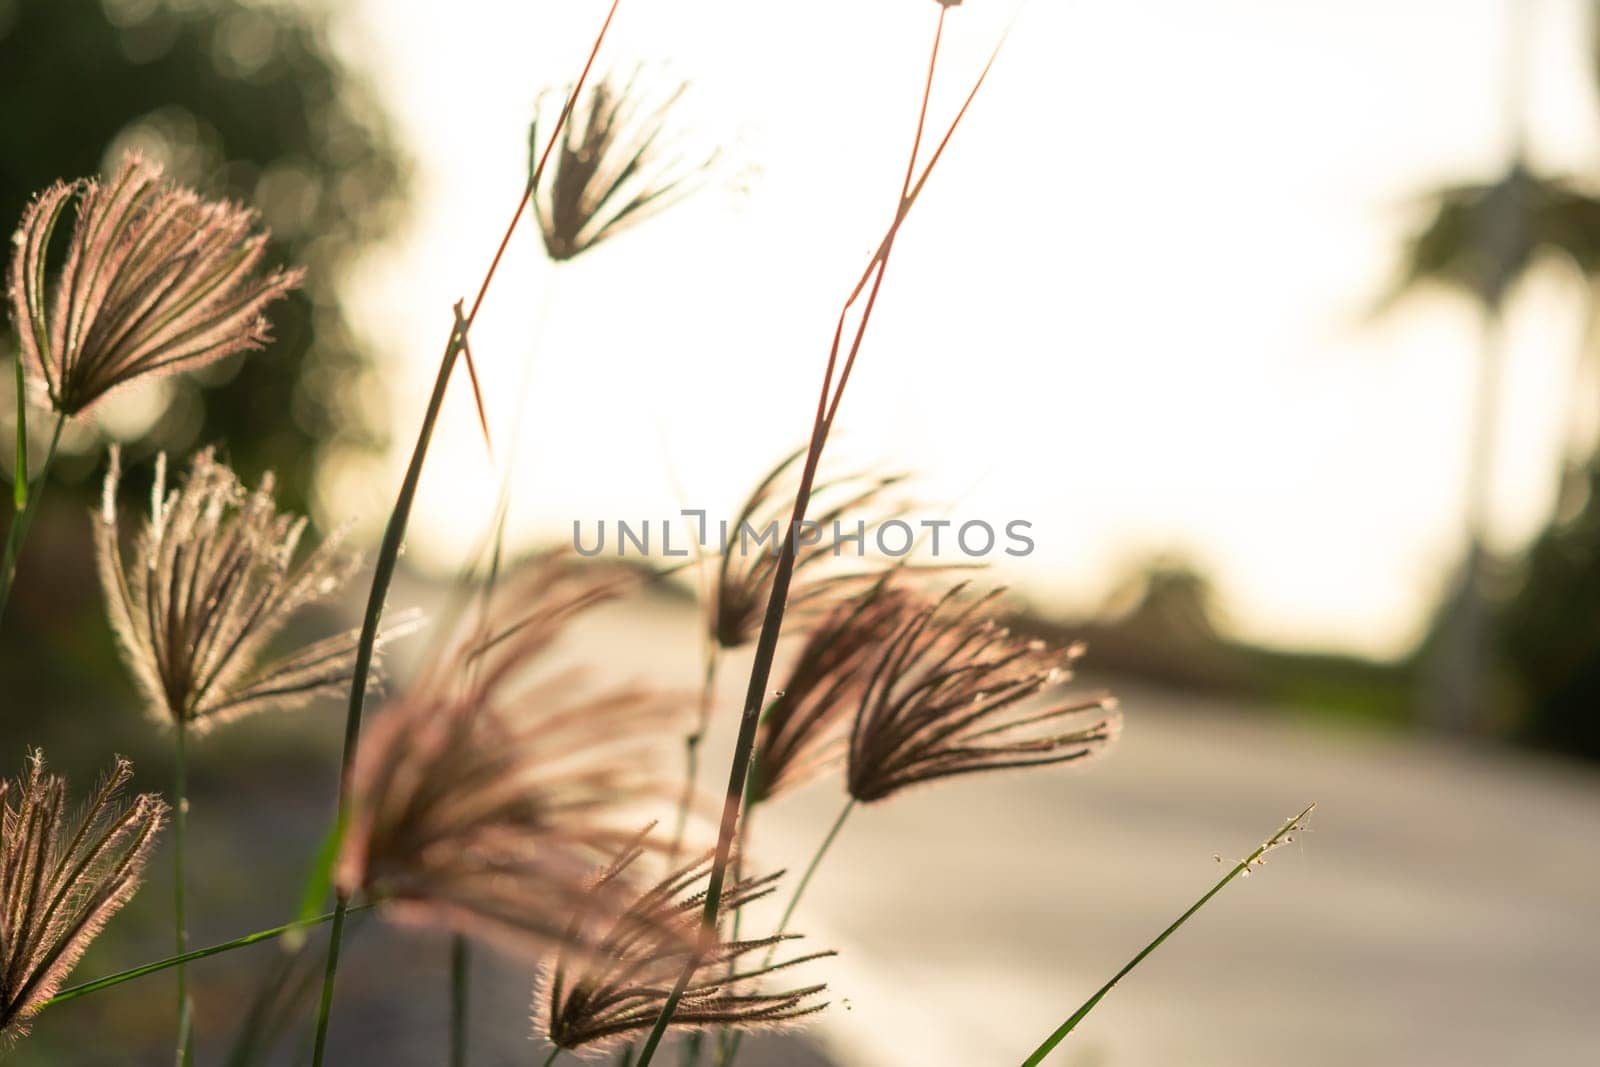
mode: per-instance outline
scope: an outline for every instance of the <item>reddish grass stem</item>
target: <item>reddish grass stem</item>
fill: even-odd
[[[999,54],[997,45],[940,143],[914,184],[910,181],[918,160],[913,152],[894,218],[878,249],[842,308],[827,362],[811,436],[789,526],[786,533],[757,644],[728,783],[701,924],[700,945],[715,944],[720,898],[744,795],[758,722],[764,702],[795,564],[795,536],[805,518],[809,498],[825,443],[876,303],[895,238]],[[699,952],[692,952],[639,1054],[636,1067],[648,1067],[699,961]],[[920,108],[915,148],[919,148],[947,9],[941,7]],[[842,369],[839,360],[849,313],[865,290],[867,294]]]
[[[352,680],[341,765],[335,825],[335,836],[341,835],[349,816],[350,780],[359,739],[366,689],[379,625],[429,447],[456,360],[467,350],[467,337],[493,279],[591,69],[621,0],[613,0],[592,46],[580,77],[575,83],[548,142],[523,191],[471,305],[464,316],[459,302],[416,444],[382,540],[364,618]],[[312,1066],[323,1066],[332,1000],[348,899],[342,892],[336,896],[323,985],[319,1003]]]

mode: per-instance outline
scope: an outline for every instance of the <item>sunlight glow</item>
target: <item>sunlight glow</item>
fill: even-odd
[[[1211,572],[1230,626],[1253,640],[1396,655],[1415,639],[1462,545],[1463,474],[1478,328],[1469,306],[1453,298],[1420,299],[1376,323],[1368,311],[1391,275],[1412,196],[1434,180],[1484,178],[1502,164],[1500,4],[1451,0],[1327,5],[1089,1],[1026,6],[994,74],[905,232],[840,423],[849,455],[921,471],[930,498],[959,497],[961,513],[1034,522],[1039,550],[1003,573],[1050,611],[1086,611],[1144,557],[1171,549]],[[474,334],[499,441],[506,439],[520,361],[534,360],[512,524],[518,542],[567,537],[572,521],[675,513],[677,479],[693,506],[728,511],[754,477],[803,439],[838,304],[887,222],[909,138],[933,4],[819,0],[799,7],[694,0],[625,4],[606,56],[615,66],[666,59],[697,87],[694,115],[732,146],[701,194],[558,272],[548,266],[532,228],[519,235]],[[352,287],[360,319],[382,352],[394,408],[394,450],[382,472],[335,470],[324,488],[325,510],[376,524],[399,477],[456,300],[474,288],[524,181],[526,123],[539,90],[569,80],[604,4],[467,0],[448,9],[363,0],[342,26],[345,51],[377,79],[417,157],[419,197],[408,234],[369,263]],[[1537,275],[1514,317],[1496,491],[1495,544],[1515,548],[1552,507],[1559,412],[1580,327],[1564,277]],[[418,504],[409,560],[449,569],[476,543],[491,511],[498,471],[486,456],[464,377],[455,386]],[[1596,154],[1579,3],[1547,3],[1537,25],[1532,147],[1541,163],[1576,168]],[[974,0],[953,11],[933,123],[947,121],[1012,7]]]

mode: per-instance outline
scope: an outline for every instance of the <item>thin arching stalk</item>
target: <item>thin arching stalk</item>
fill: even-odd
[[[492,596],[502,570],[506,529],[512,492],[512,475],[521,444],[526,405],[532,377],[532,357],[524,360],[518,380],[515,409],[511,423],[511,436],[504,459],[505,467],[499,486],[491,533],[488,572],[482,588],[480,608],[486,621]],[[470,944],[458,933],[451,940],[450,1028],[450,1067],[465,1067],[467,1060],[467,1040],[469,1005]],[[553,304],[555,273],[546,288],[536,327],[540,332]]]
[[[467,348],[468,334],[511,239],[527,207],[577,98],[589,74],[621,0],[613,0],[549,141],[528,180],[469,311],[464,316],[458,302],[455,317],[416,444],[380,546],[355,661],[341,762],[335,829],[338,836],[348,824],[351,780],[362,720],[366,690],[379,625],[433,433],[456,360]],[[348,897],[339,892],[336,901],[316,1025],[312,1059],[313,1067],[323,1067],[328,1028]]]
[[[490,541],[488,573],[481,596],[481,608],[486,611],[503,564],[505,535],[513,492],[513,475],[517,458],[520,453],[526,417],[526,409],[532,386],[534,357],[540,347],[555,301],[557,286],[562,274],[560,263],[552,263],[548,282],[543,289],[540,309],[534,320],[534,335],[529,354],[522,362],[517,381],[509,442],[504,455],[504,467],[498,488]]]
[[[185,891],[186,875],[185,852],[188,805],[187,776],[187,723],[180,715],[175,726],[174,788],[173,807],[174,872],[174,902],[175,956],[181,960],[188,950]],[[176,966],[176,979],[178,1010],[178,1028],[176,1061],[180,1067],[188,1067],[192,1061],[192,1004],[188,995],[186,965],[180,961]]]
[[[708,638],[706,642],[702,684],[694,730],[685,737],[685,764],[686,774],[684,788],[679,802],[670,856],[674,862],[681,851],[687,828],[687,822],[699,776],[699,748],[708,729],[720,656],[716,640]]]
[[[813,877],[838,837],[846,821],[857,805],[857,801],[853,797],[848,799],[811,858],[792,892],[774,932],[775,936],[785,934],[801,900]],[[719,1067],[727,1067],[735,1061],[743,1036],[742,1032],[725,1031],[720,1046],[718,1062]],[[770,965],[777,950],[776,944],[769,948],[762,963],[763,967]]]
[[[26,469],[26,443],[19,430],[17,458],[18,466],[14,502],[19,505],[8,531],[3,561],[0,565],[0,621],[3,619],[14,580],[19,554],[44,493],[66,420],[65,414],[57,418],[42,469],[29,490]],[[19,425],[24,417],[21,413],[22,400],[19,395]]]
[[[916,141],[892,222],[864,274],[842,307],[826,367],[811,438],[757,643],[730,772],[702,921],[702,941],[710,944],[717,925],[721,889],[725,879],[754,747],[756,729],[768,686],[795,562],[795,537],[805,518],[807,505],[826,440],[872,314],[895,238],[990,70],[999,50],[992,54],[941,141],[913,185],[913,181],[941,40],[946,10],[941,6],[919,113]],[[700,958],[692,952],[639,1054],[638,1067],[648,1067]],[[864,290],[866,295],[847,353],[842,347],[849,315]]]
[[[1305,820],[1314,808],[1314,803],[1289,821],[1270,838],[1232,869],[1206,893],[1147,945],[1084,1003],[1025,1060],[1022,1067],[1037,1067],[1079,1024],[1118,983],[1131,972],[1213,898],[1235,879],[1261,861],[1266,852],[1291,839],[1290,835],[1303,826]]]
[[[686,834],[688,816],[698,784],[699,772],[699,748],[709,727],[714,702],[716,678],[720,662],[721,646],[708,620],[715,609],[713,601],[715,593],[705,554],[702,531],[691,540],[701,620],[702,663],[702,685],[693,729],[685,738],[685,782],[678,809],[670,856],[671,862],[676,862]],[[674,486],[680,499],[680,510],[688,511],[681,487],[673,476]]]
[[[521,443],[525,407],[532,376],[532,358],[523,361],[516,392],[516,406],[511,423],[511,436],[504,458],[505,469],[501,476],[489,538],[489,560],[487,572],[479,597],[481,625],[487,627],[490,604],[502,570],[506,529],[512,492],[512,474]],[[451,938],[450,1022],[450,1067],[465,1067],[467,1060],[467,1037],[469,1006],[468,980],[470,968],[470,944],[459,934]],[[552,302],[553,286],[546,286],[539,325],[547,318]]]
[[[834,843],[848,818],[859,802],[852,797],[844,805],[811,859],[794,889],[774,933],[782,934],[787,931],[790,922],[810,882]],[[769,950],[768,960],[772,956]]]
[[[306,920],[299,920],[137,967],[67,988],[58,993],[47,1002],[46,1007],[53,1007],[152,974],[185,964],[303,931],[331,921],[332,912]],[[355,912],[365,910],[370,904],[353,905],[349,910]]]
[[[562,1049],[558,1046],[552,1048],[550,1053],[543,1062],[543,1067],[551,1067],[559,1057]]]

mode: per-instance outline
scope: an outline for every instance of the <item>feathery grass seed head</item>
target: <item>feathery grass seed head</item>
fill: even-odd
[[[745,940],[720,940],[697,949],[700,919],[705,903],[712,857],[708,854],[670,872],[652,887],[637,894],[585,957],[575,960],[563,953],[549,968],[535,992],[535,1016],[549,1041],[563,1048],[601,1053],[651,1029],[673,986],[693,955],[694,971],[669,1024],[676,1031],[723,1027],[743,1030],[776,1028],[816,1013],[828,1006],[818,999],[827,986],[819,984],[769,992],[761,983],[773,973],[836,954],[828,950],[768,963],[773,948],[799,935],[781,935]],[[724,914],[774,892],[779,874],[727,881],[721,890],[720,909]],[[599,881],[603,885],[623,875],[643,852],[633,847],[607,869]]]
[[[131,561],[123,552],[116,499],[120,476],[120,452],[113,446],[95,533],[98,566],[111,623],[125,660],[150,711],[159,719],[201,728],[259,710],[292,706],[347,687],[357,642],[354,632],[329,638],[261,664],[261,652],[301,607],[327,599],[348,579],[358,562],[341,551],[339,537],[333,536],[295,562],[307,521],[276,509],[271,474],[252,492],[208,448],[195,456],[179,487],[167,492],[165,455],[158,457],[150,513],[135,539]]]
[[[581,907],[614,916],[625,902],[626,885],[594,885],[594,866],[637,841],[635,809],[670,795],[651,768],[662,739],[682,728],[684,700],[635,687],[593,692],[574,671],[540,674],[536,661],[575,614],[612,594],[615,577],[584,580],[564,560],[544,558],[529,573],[506,581],[485,619],[468,617],[462,638],[446,644],[442,660],[424,669],[417,683],[375,719],[357,757],[352,787],[353,815],[336,874],[345,893],[364,892],[400,921],[479,937],[529,956],[575,942],[570,917]]]
[[[780,560],[782,539],[791,521],[805,449],[790,453],[762,479],[743,504],[723,543],[709,621],[712,636],[724,648],[738,647],[754,640],[759,632]],[[849,473],[813,482],[805,531],[816,535],[796,539],[794,567],[785,616],[791,625],[811,622],[839,602],[877,582],[881,573],[871,568],[841,569],[830,564],[849,550],[833,536],[836,524],[842,530],[859,521],[865,539],[878,524],[906,512],[906,503],[889,500],[889,493],[905,480],[905,476]],[[775,529],[776,541],[760,539]]]
[[[1041,642],[1020,640],[994,618],[991,608],[1002,589],[978,597],[966,596],[965,582],[937,598],[927,598],[903,611],[897,630],[878,654],[850,735],[847,780],[850,795],[863,802],[878,801],[914,784],[971,773],[1079,761],[1099,755],[1114,739],[1121,724],[1114,699],[1104,694],[1071,695],[1054,690],[1070,677],[1070,665],[1081,653],[1081,646],[1052,651]]]
[[[782,689],[764,711],[757,733],[748,797],[752,805],[805,784],[837,762],[845,750],[845,726],[864,699],[869,680],[881,650],[917,603],[913,595],[892,584],[889,575],[858,596],[838,605],[810,632]]]
[[[46,772],[42,754],[34,751],[19,779],[0,782],[0,1040],[25,1034],[32,1017],[48,1002],[104,925],[131,898],[168,807],[157,796],[146,794],[124,804],[119,796],[133,774],[129,762],[120,758],[88,799],[75,811],[68,810],[65,780]]]
[[[25,364],[36,374],[54,409],[67,417],[83,412],[108,392],[137,377],[196,368],[241,351],[260,348],[269,337],[264,308],[300,283],[301,271],[259,271],[268,235],[255,229],[255,213],[239,205],[206,199],[163,180],[159,167],[136,153],[127,153],[111,179],[86,179],[50,186],[30,203],[14,236],[8,283],[11,316]],[[55,229],[70,201],[77,201],[75,221],[53,292],[46,296],[46,263]]]
[[[611,76],[595,82],[578,101],[546,176],[532,194],[535,211],[548,256],[557,262],[569,260],[656,213],[687,195],[715,158],[688,156],[679,136],[669,128],[670,113],[689,87],[682,83],[662,94],[651,91],[642,66],[624,80]],[[542,124],[554,125],[571,91],[545,93],[530,129],[531,168],[536,165]]]

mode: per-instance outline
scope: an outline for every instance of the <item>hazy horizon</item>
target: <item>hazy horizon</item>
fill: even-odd
[[[1253,641],[1397,655],[1417,638],[1460,551],[1477,323],[1465,300],[1430,295],[1375,323],[1368,312],[1393,275],[1417,194],[1433,184],[1491,178],[1506,161],[1504,4],[1498,2],[1291,7],[1239,0],[1199,12],[1185,5],[1027,4],[995,70],[903,236],[840,421],[839,456],[921,473],[927,497],[988,521],[1032,520],[1039,549],[995,572],[1045,608],[1084,610],[1148,555],[1183,554],[1213,577],[1228,628]],[[502,451],[524,359],[534,360],[512,527],[515,542],[570,538],[571,521],[675,514],[681,505],[728,513],[755,478],[805,435],[837,306],[889,220],[933,21],[923,3],[863,6],[834,0],[770,12],[722,0],[631,7],[601,66],[664,61],[696,86],[683,114],[699,139],[728,146],[714,174],[693,200],[553,273],[531,227],[519,234],[473,336]],[[406,231],[350,284],[356,315],[374,338],[393,414],[394,448],[382,466],[337,466],[324,482],[323,512],[377,524],[392,498],[456,299],[471,295],[525,180],[526,124],[540,89],[569,79],[605,6],[468,2],[445,21],[430,11],[363,2],[341,17],[341,51],[373,75],[417,161],[417,202]],[[1491,541],[1513,551],[1544,523],[1553,501],[1563,411],[1582,325],[1567,277],[1539,270],[1513,306]],[[1599,153],[1581,3],[1548,0],[1531,21],[1530,155],[1550,169],[1593,169]],[[497,469],[487,461],[463,377],[455,387],[418,504],[409,560],[454,568],[480,534]],[[971,2],[952,12],[932,122],[942,127],[1011,13],[1011,4]]]

